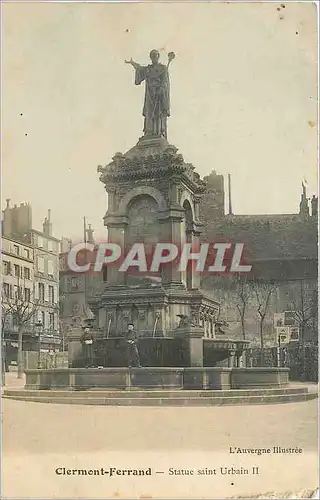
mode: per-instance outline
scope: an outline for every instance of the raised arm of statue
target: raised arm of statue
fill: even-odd
[[[136,63],[132,58],[129,60],[125,60],[125,61],[126,64],[130,64],[136,69],[140,67],[140,64]]]
[[[128,61],[127,59],[125,62],[126,64],[130,64],[134,67],[135,71],[135,84],[138,85],[142,83],[146,78],[146,72],[147,68],[145,66],[141,66],[141,65],[133,61],[132,58]]]

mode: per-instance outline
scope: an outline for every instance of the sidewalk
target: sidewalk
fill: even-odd
[[[25,374],[23,372],[22,377],[23,378],[19,379],[17,377],[17,372],[15,371],[13,372],[9,372],[5,373],[5,378],[3,375],[2,378],[2,386],[1,391],[2,389],[2,392],[4,387],[8,389],[19,389],[24,388],[26,380]]]

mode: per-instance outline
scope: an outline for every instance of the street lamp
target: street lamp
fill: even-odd
[[[2,385],[5,386],[6,368],[6,359],[7,355],[6,342],[7,341],[3,340],[2,343],[1,361],[2,367],[1,366],[2,375]]]
[[[42,323],[39,319],[35,324],[35,326],[38,332],[38,345],[37,368],[40,369],[41,367],[41,331]]]

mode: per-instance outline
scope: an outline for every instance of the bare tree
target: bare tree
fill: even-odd
[[[257,310],[259,317],[260,346],[261,350],[261,360],[262,366],[264,363],[264,327],[266,316],[269,311],[272,296],[277,288],[277,284],[273,281],[267,281],[259,279],[255,279],[253,283],[253,289],[257,303]]]
[[[17,377],[22,379],[23,363],[22,355],[23,347],[23,331],[26,327],[28,325],[32,323],[38,310],[39,300],[34,298],[34,292],[29,288],[24,286],[25,284],[25,280],[22,281],[19,276],[13,289],[9,286],[3,289],[1,304],[2,310],[2,324],[3,332],[8,319],[11,319],[13,325],[17,327],[18,335],[18,342]]]
[[[236,306],[240,317],[242,334],[243,340],[246,340],[245,320],[248,304],[249,301],[253,294],[253,290],[251,285],[246,276],[239,274],[234,277],[236,300]]]
[[[295,319],[299,325],[301,342],[305,342],[305,335],[308,328],[311,328],[316,337],[317,327],[317,313],[318,315],[317,307],[318,299],[317,288],[313,286],[311,288],[305,280],[299,280],[299,291],[298,295],[296,299],[291,301],[291,307],[294,314]]]

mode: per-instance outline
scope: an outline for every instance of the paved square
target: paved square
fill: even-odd
[[[87,497],[105,498],[109,496],[135,497],[150,496],[157,498],[154,492],[161,492],[161,497],[170,496],[168,492],[175,492],[176,496],[220,498],[227,494],[244,492],[254,494],[273,491],[272,481],[276,481],[281,492],[284,487],[295,489],[317,488],[318,400],[277,405],[210,407],[197,408],[187,407],[114,407],[86,406],[25,402],[3,399],[3,460],[4,496],[9,497]],[[155,464],[165,469],[169,467],[192,467],[231,463],[245,466],[252,457],[234,457],[229,455],[230,446],[249,448],[280,446],[284,448],[296,446],[303,449],[303,457],[284,456],[260,457],[262,472],[259,481],[252,478],[228,478],[228,484],[221,482],[209,483],[209,478],[190,484],[191,479],[155,477],[152,484],[147,482],[147,488],[117,478],[114,482],[83,478],[59,478],[54,474],[55,467],[96,467],[105,463],[125,466],[134,464],[144,466]],[[19,380],[9,384],[19,386]]]

